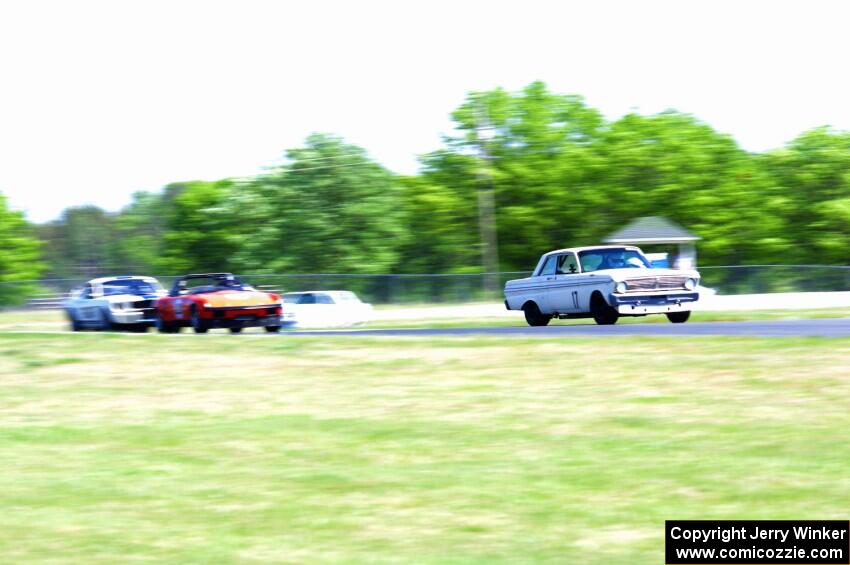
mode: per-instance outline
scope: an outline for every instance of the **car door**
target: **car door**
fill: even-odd
[[[188,296],[178,295],[180,296],[170,297],[168,305],[170,308],[172,320],[178,320],[189,319],[189,307],[191,304],[191,300]]]
[[[557,255],[550,255],[546,259],[538,274],[532,277],[534,279],[530,294],[527,298],[536,302],[542,313],[549,313],[553,312],[552,301],[552,293],[557,282],[557,277],[556,273],[557,265]]]
[[[320,325],[327,326],[341,325],[341,321],[339,315],[339,311],[333,299],[329,294],[323,293],[316,293],[316,303],[315,307]]]
[[[74,306],[76,319],[81,322],[101,322],[103,314],[102,309],[102,305],[95,293],[93,286],[90,283],[85,285],[84,289],[80,294],[76,301]]]
[[[570,252],[557,255],[556,257],[554,278],[547,290],[547,298],[549,307],[553,312],[568,313],[579,311],[579,288],[584,279],[581,273],[578,262],[574,253]]]
[[[317,324],[316,313],[316,295],[313,293],[305,293],[298,296],[293,308],[295,312],[300,327],[312,327]]]
[[[601,291],[603,295],[610,291],[610,277],[603,272],[600,268],[603,264],[604,259],[603,254],[596,250],[588,250],[579,252],[579,261],[582,273],[582,280],[579,288],[579,303],[581,312],[590,312],[591,295],[596,291]]]

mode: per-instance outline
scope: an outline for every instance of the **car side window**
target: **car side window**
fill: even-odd
[[[316,298],[316,302],[319,304],[334,304],[334,302],[331,296],[327,295],[319,294]]]
[[[298,300],[298,304],[315,304],[317,303],[316,296],[312,294],[305,294],[301,296],[302,297]]]
[[[557,261],[557,256],[552,255],[548,257],[541,270],[539,276],[551,275],[555,274],[556,267]]]
[[[572,253],[562,255],[558,256],[557,268],[556,273],[559,274],[573,274],[578,272],[578,265],[574,254]]]
[[[583,272],[592,272],[597,270],[601,264],[603,258],[600,254],[596,254],[584,253],[581,258],[581,264]]]
[[[185,280],[178,280],[173,286],[171,292],[168,294],[171,296],[179,296],[183,295],[188,294],[189,290],[187,284]]]

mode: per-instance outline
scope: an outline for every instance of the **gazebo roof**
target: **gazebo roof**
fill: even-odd
[[[604,241],[608,243],[620,244],[625,243],[682,243],[691,242],[701,239],[684,228],[664,218],[654,216],[637,218],[616,232],[608,236]]]

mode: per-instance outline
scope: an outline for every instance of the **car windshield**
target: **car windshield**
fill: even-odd
[[[163,290],[161,285],[149,281],[138,279],[121,279],[107,282],[103,284],[103,292],[104,296],[125,294],[140,295],[155,294]]]
[[[649,262],[638,250],[623,248],[606,248],[602,249],[597,249],[587,250],[579,252],[579,259],[583,272],[591,272],[612,269],[628,268],[647,269],[652,267]]]
[[[216,276],[210,276],[196,277],[182,280],[178,282],[178,294],[199,294],[226,290],[233,291],[248,291],[255,290],[251,286],[244,283],[239,279],[233,275],[220,275]]]
[[[294,294],[285,294],[282,298],[284,303],[289,303],[302,305],[307,304],[334,304],[334,300],[328,294],[322,293],[296,293]]]

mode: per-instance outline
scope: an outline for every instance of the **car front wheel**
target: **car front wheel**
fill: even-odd
[[[276,333],[280,331],[280,326],[265,326],[265,331],[269,333]]]
[[[601,295],[595,294],[591,301],[591,313],[595,322],[599,325],[613,325],[618,321],[619,313],[614,308],[609,305]]]
[[[116,331],[120,328],[113,323],[111,318],[107,311],[101,311],[99,318],[99,324],[98,331]]]
[[[155,326],[159,333],[177,333],[180,327],[172,323],[166,321],[162,319],[158,313],[155,316]]]
[[[691,311],[679,311],[677,312],[670,312],[666,314],[669,321],[673,323],[684,323],[689,319]]]
[[[200,316],[197,308],[193,308],[191,315],[191,324],[195,333],[206,333],[209,329],[207,324]]]

